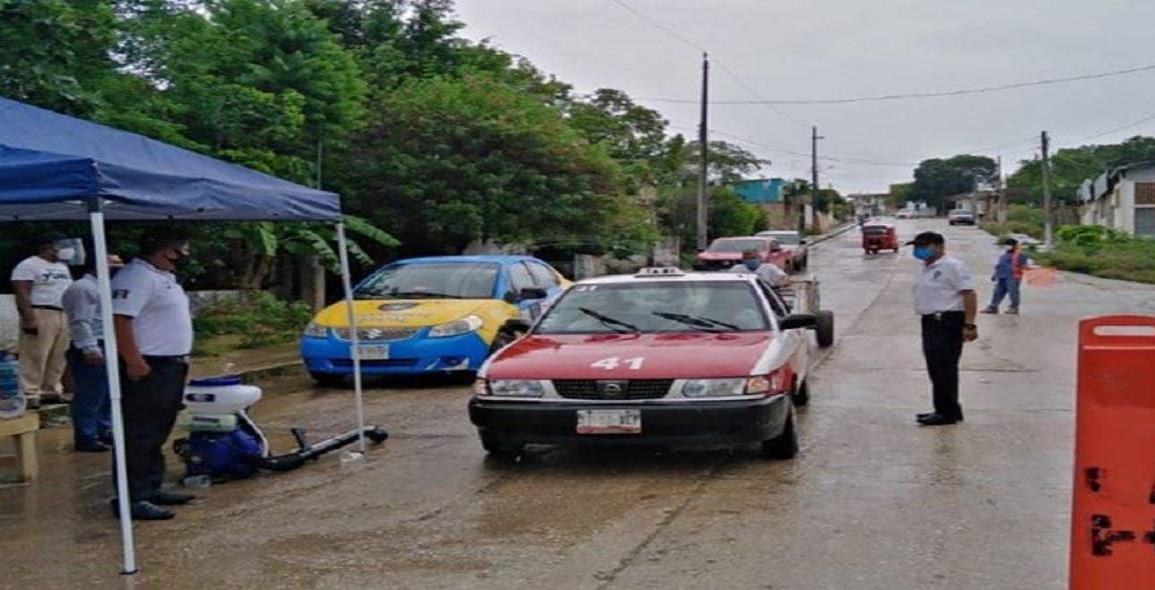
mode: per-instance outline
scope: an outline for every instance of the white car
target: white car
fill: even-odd
[[[953,209],[948,214],[948,221],[949,225],[975,225],[976,222],[974,213],[966,209]]]

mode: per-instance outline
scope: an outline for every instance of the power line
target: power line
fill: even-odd
[[[977,88],[946,91],[926,92],[840,98],[812,99],[751,100],[714,101],[714,104],[739,105],[822,105],[893,101],[900,100],[948,97],[992,93],[1016,89],[1098,79],[1135,74],[1155,70],[1155,64],[1131,68],[1083,75],[1004,84]],[[673,103],[693,103],[693,100],[669,98],[644,98],[639,100]]]

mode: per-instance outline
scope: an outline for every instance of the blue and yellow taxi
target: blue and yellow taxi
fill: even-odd
[[[453,256],[406,259],[386,265],[358,284],[354,290],[354,310],[357,320],[362,373],[368,375],[413,375],[475,372],[500,344],[499,329],[511,318],[535,319],[570,283],[555,269],[533,256]],[[319,384],[336,385],[353,373],[347,306],[343,301],[323,309],[306,328],[301,339],[300,353],[310,374]]]

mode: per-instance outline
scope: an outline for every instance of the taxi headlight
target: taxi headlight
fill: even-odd
[[[544,393],[544,388],[541,382],[536,380],[490,380],[488,383],[488,389],[490,394],[497,397],[515,397],[538,398],[542,397]]]
[[[431,328],[428,334],[429,338],[437,338],[457,336],[474,332],[480,329],[484,323],[482,319],[475,315],[470,315],[463,318],[435,326]]]
[[[684,383],[682,391],[684,397],[692,398],[734,396],[742,395],[745,391],[746,379],[740,378],[732,378],[728,379],[704,379],[688,380]]]
[[[329,328],[311,321],[304,330],[303,334],[307,337],[320,338],[324,338],[328,337],[329,332]]]

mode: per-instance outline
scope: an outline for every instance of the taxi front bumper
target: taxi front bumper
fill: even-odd
[[[790,409],[790,401],[784,394],[771,397],[728,401],[701,401],[670,403],[626,404],[604,404],[528,401],[496,401],[474,396],[469,403],[470,419],[480,432],[498,437],[504,445],[580,443],[598,445],[659,445],[680,444],[714,446],[731,446],[764,441],[778,436],[783,432]],[[592,409],[620,410],[625,409],[639,410],[641,414],[641,434],[577,434],[577,411]]]

